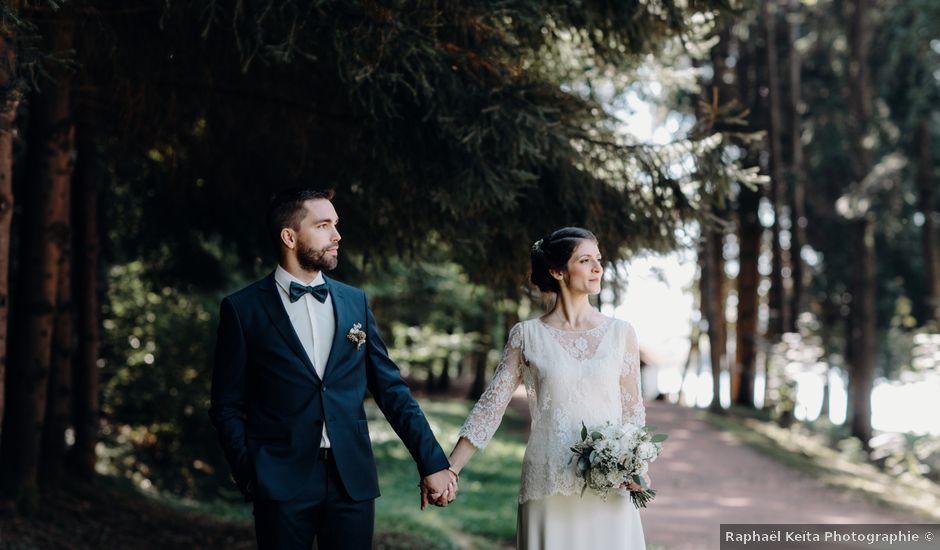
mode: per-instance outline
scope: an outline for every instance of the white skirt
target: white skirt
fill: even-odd
[[[645,541],[639,512],[629,498],[611,494],[606,501],[587,491],[582,498],[578,495],[564,496],[555,495],[542,499],[531,500],[519,505],[517,516],[517,549],[524,550],[620,549],[625,550],[645,550]]]

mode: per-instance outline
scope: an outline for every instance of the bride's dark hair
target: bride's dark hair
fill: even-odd
[[[589,230],[577,227],[565,227],[555,231],[548,236],[538,240],[533,244],[531,254],[531,282],[542,292],[560,293],[560,287],[558,281],[551,275],[550,270],[559,271],[565,271],[568,262],[574,250],[582,240],[591,240],[597,242],[596,236]]]

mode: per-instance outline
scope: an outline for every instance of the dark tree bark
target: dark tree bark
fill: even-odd
[[[853,362],[850,373],[849,388],[851,434],[861,440],[865,447],[869,448],[869,441],[872,436],[871,413],[871,396],[874,374],[874,365],[876,349],[875,318],[875,246],[874,223],[867,216],[855,221],[856,235],[855,250],[856,264],[852,307],[853,327]]]
[[[757,292],[759,280],[758,263],[763,230],[758,217],[758,209],[761,193],[741,185],[737,198],[739,261],[740,268],[737,280],[738,306],[736,329],[735,359],[731,366],[731,402],[753,408],[753,388],[757,334],[758,296]],[[723,98],[723,102],[737,102],[746,106],[752,111],[757,110],[750,102],[754,100],[752,89],[756,81],[751,69],[752,45],[740,42],[732,31],[734,20],[730,15],[725,17],[719,43],[711,50],[715,76],[714,85]],[[728,66],[727,60],[732,50],[737,52],[737,61],[734,68]],[[749,164],[755,165],[753,154],[749,150],[747,156]]]
[[[737,282],[738,303],[736,329],[736,362],[739,374],[738,390],[732,400],[738,405],[750,408],[754,408],[754,383],[756,376],[756,353],[757,349],[759,300],[758,290],[760,279],[758,266],[763,228],[759,221],[758,210],[761,196],[760,192],[743,187],[738,199],[739,235],[739,270]]]
[[[31,98],[27,159],[28,183],[23,202],[22,257],[15,315],[18,328],[17,345],[8,367],[6,386],[6,407],[0,444],[0,486],[6,496],[15,500],[22,511],[30,512],[38,506],[37,476],[40,438],[45,414],[47,383],[50,365],[58,282],[58,264],[63,244],[67,236],[63,222],[67,216],[67,202],[64,194],[70,183],[74,132],[70,118],[70,75],[61,65],[48,67],[48,76],[41,79],[41,92]],[[55,15],[45,14],[38,18],[40,35],[44,37],[46,52],[64,52],[71,48],[73,32],[70,22],[60,12]]]
[[[78,129],[77,143],[78,159],[76,170],[74,201],[75,228],[76,310],[77,348],[74,371],[73,405],[75,440],[69,459],[71,468],[79,478],[88,481],[94,479],[96,458],[95,452],[99,427],[98,365],[100,337],[99,264],[98,199],[98,182],[100,175],[96,146],[86,123],[82,122]]]
[[[935,219],[936,190],[933,183],[932,173],[933,167],[930,132],[928,122],[926,118],[918,125],[915,140],[917,170],[916,174],[919,192],[919,208],[924,218],[924,224],[922,228],[922,244],[926,273],[928,294],[927,299],[928,309],[932,320],[940,326],[940,248],[937,237],[937,226]]]
[[[713,396],[709,408],[712,412],[723,413],[720,401],[721,374],[726,348],[726,324],[724,318],[724,291],[723,240],[721,232],[712,228],[704,228],[704,245],[700,261],[702,272],[700,281],[702,297],[703,315],[707,321],[710,352],[711,371],[713,382]]]
[[[70,225],[67,217],[64,229],[68,236],[64,240],[59,262],[57,305],[53,338],[45,423],[43,427],[41,447],[41,482],[45,487],[53,488],[57,487],[61,479],[67,447],[65,433],[70,424],[72,373],[74,351],[73,338],[73,311],[71,282],[72,264]],[[64,203],[70,204],[68,185],[64,192]]]
[[[774,212],[773,224],[771,228],[772,240],[772,262],[771,285],[768,296],[769,306],[768,336],[772,338],[779,337],[789,325],[789,305],[786,298],[783,273],[785,260],[780,238],[781,220],[785,198],[785,182],[783,172],[782,141],[781,139],[782,125],[779,70],[779,59],[777,45],[777,7],[774,0],[764,0],[762,14],[764,25],[766,48],[766,63],[768,95],[768,125],[767,129],[771,185],[769,198]]]
[[[800,0],[791,0],[789,12],[789,38],[788,63],[789,73],[788,77],[789,99],[788,109],[791,143],[790,173],[792,185],[792,213],[790,259],[792,270],[792,291],[789,312],[790,323],[787,330],[797,332],[797,319],[806,308],[805,298],[810,274],[801,256],[801,251],[807,240],[807,229],[808,219],[806,213],[804,154],[802,141],[801,92],[801,76],[802,62],[796,43],[800,36],[800,27],[802,19],[802,5]]]
[[[468,399],[477,400],[482,395],[485,390],[487,381],[486,376],[488,364],[488,353],[492,343],[492,317],[494,313],[489,307],[484,313],[484,317],[480,329],[480,342],[479,347],[475,354],[474,371],[474,378],[468,394]]]
[[[440,392],[445,393],[451,388],[451,369],[453,361],[451,357],[449,356],[442,359],[442,367],[441,374],[437,382],[437,391]]]
[[[4,414],[4,386],[8,347],[9,284],[11,240],[11,226],[14,202],[12,190],[13,166],[13,144],[16,127],[16,116],[21,94],[20,84],[16,72],[15,29],[12,22],[0,20],[0,422]],[[16,12],[18,3],[14,1],[9,3],[9,9]]]
[[[849,389],[849,409],[851,432],[867,449],[872,434],[871,419],[871,393],[874,373],[876,344],[875,291],[875,246],[874,223],[870,212],[861,212],[853,222],[855,263],[851,309],[851,359]],[[850,10],[848,35],[850,51],[849,70],[849,104],[850,144],[852,148],[854,184],[859,187],[872,168],[872,153],[866,142],[871,119],[872,89],[868,64],[870,32],[868,21],[870,0],[854,0],[848,4]]]

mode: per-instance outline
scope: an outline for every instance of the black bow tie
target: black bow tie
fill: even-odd
[[[326,283],[315,286],[309,286],[300,284],[296,282],[290,282],[289,296],[292,303],[298,301],[304,294],[309,293],[317,300],[321,303],[324,303],[329,293],[329,289]]]

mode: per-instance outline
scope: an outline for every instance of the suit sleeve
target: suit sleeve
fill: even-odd
[[[246,388],[246,367],[247,359],[244,335],[236,309],[229,298],[225,298],[221,305],[218,331],[213,370],[209,416],[219,435],[222,447],[236,483],[243,492],[247,492],[247,484],[253,477],[252,469],[249,461],[245,438]]]
[[[367,350],[366,363],[368,388],[383,414],[409,451],[416,463],[420,474],[423,477],[447,468],[449,461],[435,438],[424,414],[413,397],[397,366],[390,358],[386,347],[379,334],[374,317],[363,294],[364,305],[367,314],[366,341],[365,345]]]

